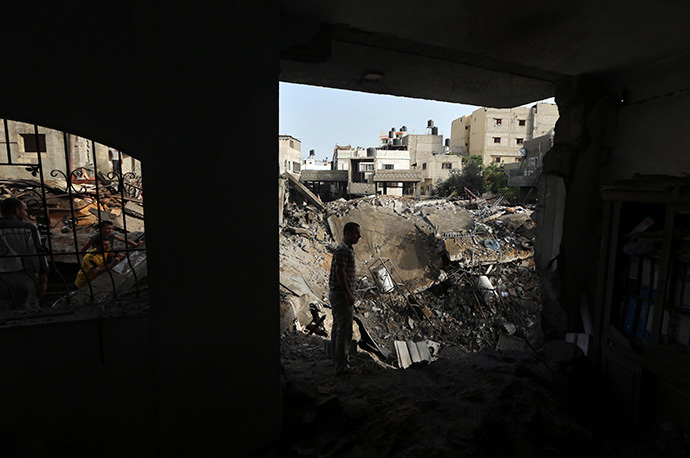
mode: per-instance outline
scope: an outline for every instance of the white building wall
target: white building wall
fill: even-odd
[[[301,141],[289,135],[281,135],[279,138],[279,173],[281,174],[287,172],[292,174],[299,175],[301,166]]]

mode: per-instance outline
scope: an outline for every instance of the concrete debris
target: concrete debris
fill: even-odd
[[[394,341],[397,358],[398,367],[405,369],[416,363],[427,364],[432,361],[432,352],[438,351],[436,346],[431,347],[429,341],[415,342],[411,340],[405,341]]]
[[[79,263],[74,255],[60,255],[60,253],[73,253],[75,249],[75,233],[77,247],[81,248],[91,235],[96,233],[100,215],[101,219],[113,222],[117,233],[124,238],[125,228],[129,238],[134,237],[145,231],[143,201],[139,198],[124,196],[112,185],[101,185],[97,188],[94,178],[73,179],[72,189],[68,189],[66,179],[50,179],[44,183],[47,220],[42,203],[41,183],[37,180],[0,179],[0,200],[12,196],[26,201],[30,215],[34,218],[37,225],[45,233],[49,230],[51,237],[50,244],[57,261],[69,263]],[[122,249],[122,243],[116,240],[114,249]],[[125,217],[123,217],[123,201]]]
[[[281,308],[281,332],[295,331],[295,319],[304,329],[314,321],[308,304],[318,302],[325,317],[319,324],[329,332],[332,320],[328,299],[328,279],[333,248],[341,241],[343,226],[349,221],[360,223],[363,237],[356,246],[357,274],[355,317],[359,325],[354,333],[361,349],[369,352],[384,364],[394,365],[396,359],[395,341],[434,341],[440,345],[439,351],[467,354],[507,346],[510,339],[511,349],[529,342],[538,347],[542,342],[540,287],[533,261],[534,224],[531,219],[532,209],[527,207],[509,207],[480,201],[472,204],[454,198],[421,200],[408,197],[370,196],[347,201],[342,199],[324,204],[323,210],[304,201],[285,203],[279,237],[281,295],[291,306]],[[370,342],[365,345],[361,340],[364,333]]]

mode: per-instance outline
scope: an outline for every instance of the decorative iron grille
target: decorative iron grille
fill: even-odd
[[[95,141],[82,139],[90,156],[86,163],[75,163],[70,134],[44,129],[34,124],[33,132],[11,136],[8,121],[4,119],[4,148],[0,148],[0,200],[10,197],[17,197],[26,204],[29,221],[37,227],[40,235],[40,253],[29,255],[11,255],[7,249],[3,250],[3,238],[0,230],[0,282],[4,282],[6,298],[0,297],[0,302],[10,303],[9,310],[48,309],[55,311],[91,304],[99,304],[101,309],[109,304],[148,304],[145,239],[143,216],[143,179],[133,171],[122,172],[122,152],[110,149],[112,169],[101,170]],[[13,257],[33,257],[45,258],[49,264],[48,286],[37,308],[20,303],[13,291],[7,292],[8,282],[3,280],[3,262]],[[105,221],[113,222],[115,245],[109,250],[97,247],[84,251],[88,241],[98,234]],[[55,144],[45,140],[47,130],[54,136],[62,134],[63,148],[53,148]],[[60,153],[64,153],[64,168],[45,169],[47,163],[56,164]],[[105,270],[94,276],[90,266],[96,266],[99,255]],[[86,285],[80,288],[74,283],[81,271]],[[117,263],[110,264],[116,257],[122,259]],[[91,264],[84,261],[88,254]]]

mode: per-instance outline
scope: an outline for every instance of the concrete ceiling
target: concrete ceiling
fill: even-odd
[[[422,0],[382,1],[347,0],[325,2],[318,0],[281,0],[281,46],[280,77],[281,81],[495,107],[511,107],[554,96],[556,82],[573,75],[584,74],[610,75],[690,51],[690,2],[652,1],[606,1],[555,2],[551,0],[509,1],[502,0],[478,1],[431,2]],[[377,82],[368,81],[362,77],[367,72],[383,73],[383,79]]]

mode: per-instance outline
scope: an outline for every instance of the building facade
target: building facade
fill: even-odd
[[[279,135],[279,174],[286,172],[290,173],[294,175],[300,175],[302,159],[301,158],[301,141],[290,135]]]
[[[439,181],[447,179],[453,169],[460,170],[462,167],[461,157],[451,151],[450,146],[446,147],[443,140],[443,136],[438,134],[438,129],[433,127],[433,121],[429,120],[427,130],[428,134],[410,134],[403,137],[402,142],[410,150],[411,164],[411,169],[421,171],[421,180],[418,185],[417,194],[422,195],[431,195],[434,184]]]
[[[141,165],[138,160],[115,149],[82,137],[57,130],[18,121],[2,119],[0,123],[0,165],[4,166],[0,177],[6,179],[25,179],[30,180],[36,178],[31,166],[40,164],[46,174],[46,179],[59,178],[65,179],[69,175],[78,170],[80,178],[94,177],[101,172],[105,177],[114,172],[120,174],[133,173],[141,177]]]
[[[530,107],[500,108],[491,108],[483,107],[476,110],[471,114],[454,120],[451,127],[451,152],[467,155],[478,155],[482,157],[485,165],[492,163],[502,164],[519,162],[523,152],[525,142],[547,134],[554,128],[559,115],[557,105],[550,103],[538,103]]]
[[[301,161],[301,170],[332,170],[332,162],[326,158],[322,160],[316,160],[315,150],[310,150],[309,156]]]

